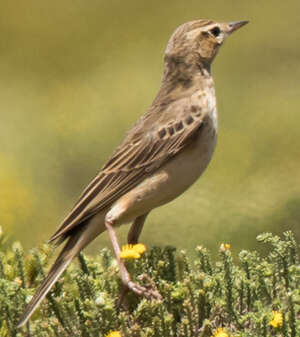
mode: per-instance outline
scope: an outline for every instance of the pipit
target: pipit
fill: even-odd
[[[67,241],[47,276],[25,310],[19,322],[19,327],[26,323],[36,308],[75,256],[101,233],[107,230],[119,265],[122,281],[127,288],[138,294],[151,298],[160,298],[158,292],[153,289],[147,289],[132,281],[124,263],[120,256],[120,248],[115,230],[121,224],[132,223],[128,236],[128,244],[137,243],[146,218],[151,210],[171,201],[180,195],[196,181],[206,168],[210,161],[216,145],[218,124],[214,84],[211,74],[211,64],[224,41],[230,34],[247,23],[247,21],[220,23],[209,20],[196,20],[182,25],[175,30],[167,45],[164,57],[164,69],[161,87],[151,106],[130,130],[123,141],[97,175],[86,188],[73,208],[56,232],[49,240],[58,244]]]

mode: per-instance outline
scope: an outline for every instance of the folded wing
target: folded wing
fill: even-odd
[[[136,186],[143,180],[146,175],[150,175],[167,161],[175,155],[191,142],[196,133],[200,130],[203,123],[203,118],[192,115],[188,115],[165,125],[159,125],[157,128],[153,127],[147,132],[141,132],[141,129],[126,142],[121,145],[95,178],[91,182],[84,191],[74,207],[56,232],[50,239],[50,241],[58,239],[60,243],[67,237],[71,230],[80,224],[117,200],[127,192]]]

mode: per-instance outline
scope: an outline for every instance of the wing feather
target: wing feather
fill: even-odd
[[[81,196],[70,213],[65,219],[54,235],[50,239],[50,241],[65,238],[72,229],[79,224],[111,204],[140,183],[143,179],[161,166],[168,160],[174,156],[186,146],[187,146],[193,137],[199,130],[204,122],[202,118],[186,118],[153,130],[147,133],[138,132],[138,138],[131,137],[134,140],[119,147],[111,158],[83,192]]]

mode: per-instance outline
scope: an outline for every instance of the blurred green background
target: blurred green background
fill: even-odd
[[[172,203],[154,211],[148,219],[141,240],[148,245],[175,245],[180,248],[193,249],[196,245],[203,244],[214,250],[223,242],[230,242],[234,250],[255,247],[255,236],[263,230],[278,233],[291,228],[300,239],[300,150],[299,133],[300,113],[299,109],[300,57],[300,0],[198,1],[84,0],[21,1],[1,0],[0,5],[0,161],[0,224],[10,237],[21,241],[27,249],[49,238],[90,180],[94,176],[123,137],[124,133],[149,106],[160,85],[164,50],[169,37],[176,27],[186,21],[201,18],[207,18],[221,21],[250,20],[250,24],[233,35],[222,48],[212,68],[216,86],[220,121],[218,146],[212,162],[203,177],[185,194]],[[90,249],[94,251],[109,244],[105,233]],[[123,239],[129,227],[125,226],[119,230]]]

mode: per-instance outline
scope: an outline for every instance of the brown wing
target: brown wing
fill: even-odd
[[[155,129],[154,127],[148,133],[136,132],[136,137],[130,137],[130,141],[122,144],[94,179],[83,192],[80,198],[70,213],[65,219],[57,231],[49,240],[52,241],[59,238],[63,239],[69,231],[82,222],[89,218],[115,201],[127,192],[136,186],[143,180],[145,176],[150,174],[162,165],[169,159],[175,155],[191,141],[193,137],[200,128],[203,122],[202,118],[191,115]]]

